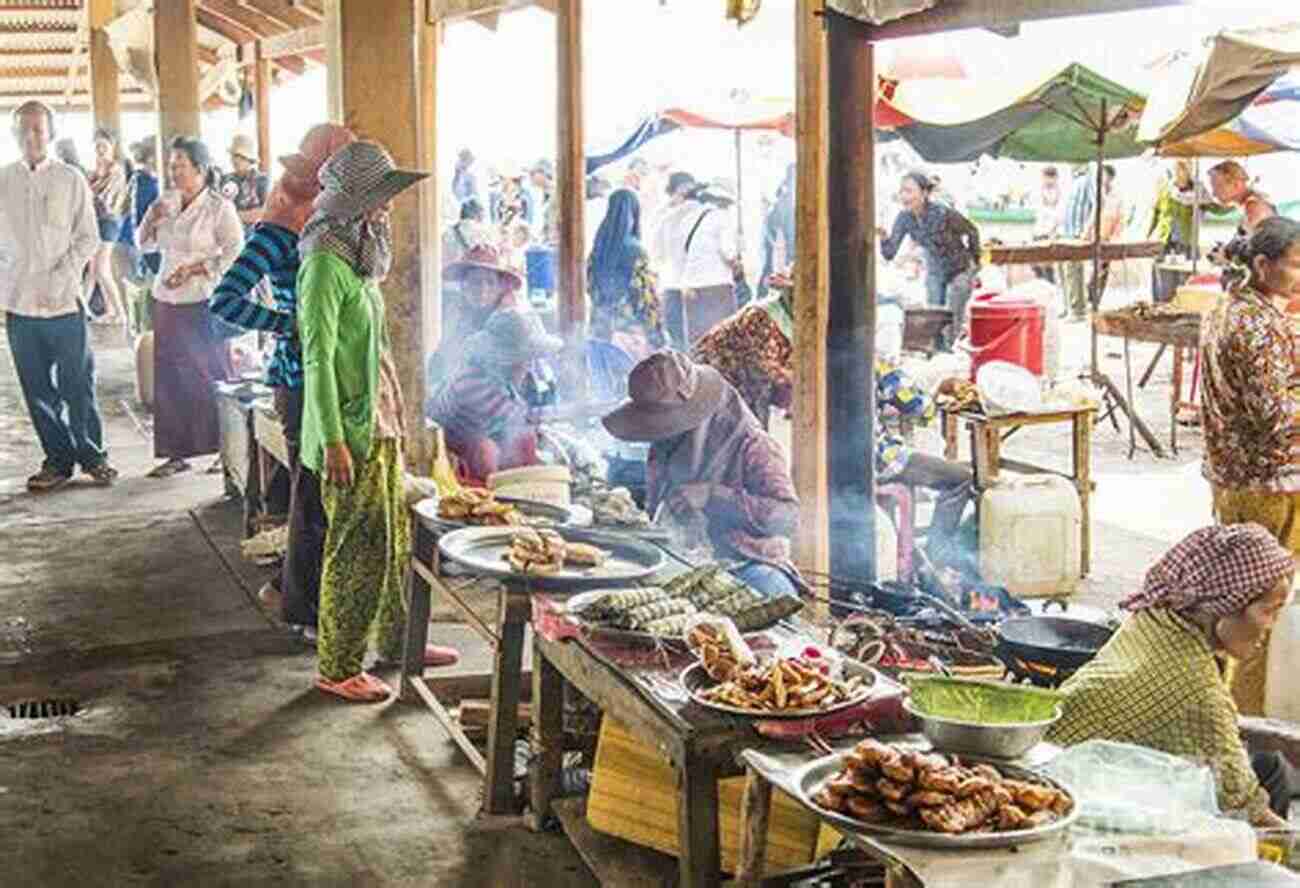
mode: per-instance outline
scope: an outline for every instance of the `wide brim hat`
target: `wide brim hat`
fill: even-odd
[[[496,312],[490,317],[482,330],[467,339],[465,345],[466,354],[478,360],[497,365],[507,366],[530,362],[536,359],[559,352],[563,347],[563,340],[547,332],[541,320],[533,311],[526,309],[503,309]]]
[[[322,190],[315,203],[316,210],[337,218],[353,218],[367,214],[430,175],[427,171],[398,168],[390,154],[376,142],[356,141],[342,147],[323,165],[318,176]]]
[[[629,399],[603,418],[602,422],[611,435],[621,440],[633,442],[653,442],[674,437],[698,427],[717,411],[722,402],[727,383],[720,373],[710,366],[692,363],[685,355],[664,350],[650,356],[634,367],[629,377]]]
[[[254,163],[258,163],[257,149],[253,140],[247,135],[240,134],[233,137],[228,149],[229,155],[240,157],[246,160]]]
[[[472,268],[495,272],[507,289],[514,290],[521,288],[524,283],[523,277],[512,269],[506,267],[500,263],[498,252],[489,245],[479,245],[469,250],[461,259],[445,266],[443,272],[444,281],[459,282]]]

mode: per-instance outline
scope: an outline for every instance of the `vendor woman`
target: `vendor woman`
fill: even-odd
[[[1202,322],[1201,363],[1204,375],[1201,394],[1201,415],[1205,438],[1205,457],[1202,471],[1211,486],[1214,519],[1223,524],[1254,522],[1264,526],[1287,550],[1300,555],[1300,395],[1300,368],[1297,364],[1297,338],[1286,306],[1300,297],[1300,223],[1279,216],[1263,221],[1248,241],[1234,241],[1231,251],[1235,262],[1229,273],[1237,278],[1229,293]],[[1252,656],[1232,671],[1233,694],[1242,712],[1256,716],[1263,710],[1264,655]]]
[[[949,307],[954,313],[954,339],[966,327],[966,309],[974,284],[974,276],[980,262],[980,242],[978,229],[955,209],[932,199],[934,185],[926,175],[916,170],[903,176],[898,196],[902,209],[895,220],[892,232],[878,229],[882,254],[886,261],[892,261],[908,235],[924,252],[927,264],[927,285],[928,303],[933,307]]]
[[[1148,572],[1142,589],[1120,604],[1131,615],[1097,656],[1064,684],[1064,712],[1047,737],[1062,746],[1098,739],[1141,745],[1209,765],[1216,779],[1220,809],[1260,827],[1283,827],[1295,786],[1291,767],[1278,753],[1248,755],[1240,737],[1235,707],[1221,676],[1217,656],[1247,657],[1265,637],[1290,597],[1296,561],[1266,529],[1254,523],[1199,528],[1170,550]]]
[[[662,507],[678,525],[700,525],[717,558],[742,563],[732,573],[768,598],[797,594],[790,564],[790,537],[797,525],[799,504],[785,459],[778,444],[764,431],[737,391],[714,368],[696,364],[679,352],[661,350],[634,366],[628,381],[629,400],[604,418],[604,426],[616,439],[651,443],[647,464],[647,512],[655,517]]]
[[[529,408],[520,391],[533,361],[559,352],[563,341],[547,333],[537,315],[527,310],[512,308],[498,311],[488,319],[483,329],[464,342],[465,357],[459,369],[432,394],[426,407],[426,415],[445,430],[448,447],[458,462],[458,475],[467,483],[485,486],[488,476],[498,471],[538,464],[536,431],[528,421]]]

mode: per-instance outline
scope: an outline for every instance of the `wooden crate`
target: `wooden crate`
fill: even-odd
[[[679,853],[677,804],[678,794],[675,770],[657,751],[635,739],[629,732],[610,717],[603,718],[587,806],[587,820],[592,829],[675,856]],[[773,795],[765,873],[807,865],[837,846],[839,835],[822,825],[820,820],[778,789]],[[745,777],[719,780],[719,832],[723,871],[734,873],[739,853],[739,815]]]

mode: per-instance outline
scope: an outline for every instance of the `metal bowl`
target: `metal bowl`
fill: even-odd
[[[984,724],[957,720],[926,714],[915,707],[910,698],[904,701],[904,709],[918,720],[922,732],[936,750],[940,751],[1003,759],[1017,759],[1042,742],[1048,730],[1062,717],[1062,708],[1058,703],[1053,718],[1037,722],[1006,724]]]

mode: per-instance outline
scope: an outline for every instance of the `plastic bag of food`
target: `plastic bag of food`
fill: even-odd
[[[717,681],[726,681],[731,679],[739,669],[755,665],[757,661],[753,651],[741,635],[734,622],[729,618],[707,613],[700,613],[688,618],[684,634],[687,645],[700,661],[711,678]]]
[[[1095,739],[1068,749],[1045,766],[1044,773],[1070,786],[1080,804],[1080,823],[1098,831],[1138,834],[1174,834],[1187,830],[1205,817],[1219,815],[1214,777],[1209,768],[1179,757],[1144,747]]]

